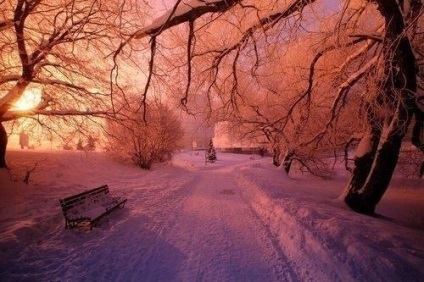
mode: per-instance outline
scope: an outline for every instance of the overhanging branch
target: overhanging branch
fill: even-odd
[[[66,110],[61,111],[47,110],[40,110],[34,109],[36,110],[14,111],[9,111],[0,118],[0,122],[15,120],[19,118],[37,116],[35,115],[52,116],[103,116],[101,117],[108,116],[112,116],[112,113],[105,111],[88,111]]]

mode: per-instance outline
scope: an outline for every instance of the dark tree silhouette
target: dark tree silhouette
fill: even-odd
[[[217,160],[216,151],[214,147],[213,141],[214,140],[210,139],[207,151],[207,155],[206,156],[207,160],[211,162],[215,162]]]

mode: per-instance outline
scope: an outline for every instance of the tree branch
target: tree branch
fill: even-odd
[[[0,122],[9,121],[24,117],[30,117],[38,115],[49,116],[106,116],[113,115],[109,112],[105,111],[87,111],[67,110],[57,111],[51,110],[33,109],[35,110],[15,111],[9,111],[4,115],[0,118]]]

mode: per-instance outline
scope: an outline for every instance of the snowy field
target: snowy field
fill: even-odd
[[[0,170],[0,281],[424,281],[424,186],[422,181],[396,178],[377,209],[378,217],[362,216],[351,211],[338,199],[348,179],[342,170],[336,171],[333,180],[327,181],[305,175],[297,174],[289,178],[270,164],[272,160],[245,155],[219,154],[217,163],[205,165],[203,154],[182,153],[176,156],[173,164],[156,166],[151,172],[113,162],[100,153],[29,151],[10,150],[8,154],[9,163],[15,168],[9,173]],[[66,230],[58,199],[107,183],[113,195],[124,195],[129,199],[124,209],[116,211],[102,219],[99,225],[91,231]],[[26,170],[38,163],[28,185],[21,183]]]

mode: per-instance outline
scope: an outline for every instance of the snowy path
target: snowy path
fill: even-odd
[[[257,217],[250,206],[242,199],[242,188],[236,180],[238,174],[237,163],[204,167],[185,165],[167,168],[148,173],[135,169],[124,170],[100,156],[87,157],[72,154],[64,156],[53,156],[51,162],[55,162],[60,169],[53,178],[39,177],[36,186],[39,191],[47,187],[64,187],[40,194],[49,205],[37,209],[46,209],[55,216],[37,216],[34,227],[26,227],[30,232],[27,246],[21,245],[12,253],[6,252],[11,257],[0,263],[3,272],[0,276],[8,281],[21,279],[89,281],[97,280],[132,281],[215,281],[267,281],[298,280],[281,250],[269,231]],[[62,217],[58,213],[57,199],[80,190],[81,186],[90,187],[99,184],[99,179],[109,184],[114,193],[123,192],[129,200],[125,208],[113,213],[101,221],[99,228],[87,233],[74,230],[64,230]],[[21,239],[18,233],[17,242]]]
[[[16,151],[14,160],[29,166],[40,160],[40,165],[29,186],[0,178],[0,281],[368,281],[424,281],[424,228],[419,230],[391,221],[368,217],[351,212],[340,202],[335,200],[344,184],[310,178],[286,178],[266,160],[243,155],[222,154],[217,163],[205,165],[203,156],[190,153],[177,154],[173,165],[166,165],[149,172],[114,162],[100,154],[26,152]],[[125,208],[112,213],[100,221],[100,225],[89,232],[65,229],[58,199],[107,183],[113,194],[124,194],[128,199]],[[408,197],[408,208],[402,208],[411,215],[405,218],[421,227],[424,192],[412,186],[410,191],[392,190],[394,197]],[[397,200],[392,213],[399,210],[400,204]],[[385,202],[390,208],[394,200]]]
[[[274,246],[265,229],[252,213],[249,207],[240,196],[240,189],[235,182],[234,171],[208,171],[196,172],[196,179],[192,183],[191,193],[181,208],[161,234],[166,239],[167,243],[182,251],[182,261],[170,258],[166,245],[159,246],[151,259],[157,262],[178,263],[178,267],[167,273],[153,268],[148,269],[142,276],[150,280],[158,279],[163,281],[175,279],[185,281],[258,281],[295,280],[289,266],[278,250],[274,249]],[[159,267],[162,263],[153,263]]]

